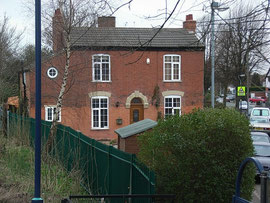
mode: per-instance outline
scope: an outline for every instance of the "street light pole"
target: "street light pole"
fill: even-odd
[[[249,70],[249,66],[247,66],[246,74],[247,80],[247,115],[249,115],[249,111],[250,107],[249,102],[249,89],[250,83]]]
[[[36,91],[35,112],[35,116],[36,120],[35,127],[35,183],[34,198],[32,199],[32,203],[43,203],[43,199],[41,197],[41,0],[35,0],[35,52],[36,66],[35,81]]]
[[[215,105],[215,72],[215,67],[214,65],[215,61],[215,57],[214,55],[215,51],[215,47],[214,30],[214,9],[218,7],[218,3],[213,1],[212,0],[211,7],[211,105],[213,109]]]
[[[213,109],[215,105],[215,45],[214,30],[215,32],[214,25],[214,15],[215,9],[219,10],[224,11],[228,9],[228,7],[224,8],[219,8],[219,4],[213,0],[212,0],[211,7],[211,105]]]

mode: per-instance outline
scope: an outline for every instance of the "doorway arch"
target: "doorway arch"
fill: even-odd
[[[149,107],[149,103],[148,102],[147,97],[140,92],[138,91],[134,91],[132,94],[127,97],[126,102],[126,108],[130,108],[131,102],[133,98],[138,97],[141,99],[143,104],[144,108],[148,108]]]

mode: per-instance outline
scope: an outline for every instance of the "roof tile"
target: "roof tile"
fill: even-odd
[[[93,28],[81,27],[77,27],[72,30],[71,37],[72,45],[79,47],[91,46],[100,47],[157,47],[170,48],[193,47],[204,47],[202,43],[200,43],[194,33],[189,33],[186,29],[180,28],[164,28],[160,30],[157,28],[115,28],[117,27],[111,28]]]

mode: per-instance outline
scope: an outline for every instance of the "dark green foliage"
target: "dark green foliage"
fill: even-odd
[[[254,87],[250,87],[249,90],[252,91],[265,91],[265,87],[261,86],[252,86]]]
[[[235,182],[238,170],[242,161],[246,158],[253,155],[253,147],[249,129],[249,122],[245,117],[238,112],[232,109],[206,109],[202,110],[196,110],[189,114],[184,115],[180,117],[175,116],[168,119],[159,121],[158,125],[151,131],[146,133],[139,137],[140,150],[139,159],[149,167],[156,173],[157,189],[158,193],[170,193],[177,194],[177,202],[231,202],[235,189]],[[247,167],[242,185],[243,197],[250,200],[254,184],[255,171],[254,167]]]

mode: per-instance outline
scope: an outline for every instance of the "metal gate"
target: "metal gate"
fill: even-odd
[[[270,199],[268,196],[270,195],[270,180],[269,173],[265,171],[264,170],[261,164],[256,158],[251,157],[247,158],[242,162],[238,171],[238,173],[236,183],[236,189],[235,194],[233,197],[232,203],[252,203],[240,197],[241,182],[243,174],[243,172],[245,168],[249,162],[253,163],[256,167],[260,175],[261,193],[260,197],[261,199],[261,203],[268,203],[268,198]]]

